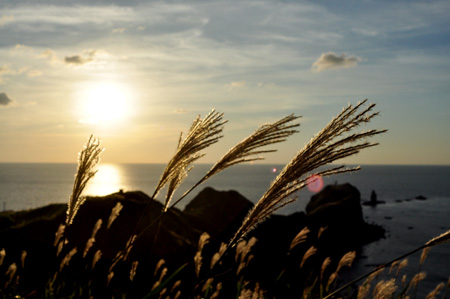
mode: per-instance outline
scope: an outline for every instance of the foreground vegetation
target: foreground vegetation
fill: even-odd
[[[265,147],[284,141],[297,131],[299,117],[290,115],[270,124],[265,124],[228,151],[203,177],[186,192],[174,200],[177,188],[181,185],[196,161],[204,156],[204,150],[220,140],[224,124],[223,114],[213,111],[203,118],[195,119],[184,139],[181,135],[174,155],[165,168],[153,193],[133,227],[127,241],[112,259],[106,259],[99,246],[100,240],[107,234],[115,236],[113,222],[127,212],[120,200],[109,212],[108,220],[100,218],[92,227],[92,232],[84,246],[73,246],[70,236],[76,233],[77,223],[87,220],[76,216],[86,199],[82,194],[85,187],[96,172],[95,168],[103,150],[99,140],[91,136],[78,158],[78,168],[64,223],[60,225],[55,235],[54,246],[55,260],[48,263],[49,268],[41,269],[47,283],[32,291],[21,289],[21,276],[26,270],[27,251],[13,253],[18,259],[8,265],[2,265],[6,254],[5,250],[0,251],[0,269],[6,268],[5,274],[0,281],[3,288],[0,293],[5,299],[14,296],[48,298],[75,297],[112,297],[117,298],[138,295],[147,298],[287,298],[331,298],[349,293],[360,298],[386,298],[414,296],[418,285],[424,274],[420,272],[410,279],[403,277],[377,281],[377,275],[386,268],[392,273],[397,273],[406,265],[406,255],[387,264],[377,267],[375,271],[336,290],[339,277],[343,270],[351,265],[356,256],[354,250],[344,254],[339,258],[324,256],[312,240],[319,240],[325,228],[313,231],[305,227],[297,234],[284,254],[291,263],[292,269],[283,269],[269,284],[254,278],[250,270],[250,264],[257,259],[258,252],[253,251],[258,240],[250,235],[256,226],[264,221],[280,208],[296,200],[296,192],[324,176],[356,171],[358,167],[352,168],[329,166],[334,161],[357,154],[360,150],[378,145],[367,140],[384,132],[379,130],[356,131],[379,114],[372,111],[376,106],[365,101],[354,106],[350,105],[334,118],[302,149],[288,163],[244,219],[242,223],[227,240],[217,240],[205,233],[200,236],[197,248],[188,262],[174,267],[171,261],[161,260],[154,264],[154,268],[140,271],[143,262],[132,258],[136,243],[146,238],[148,230],[156,231],[152,240],[145,240],[148,247],[157,247],[164,233],[162,229],[164,220],[173,213],[177,213],[176,205],[197,187],[222,170],[237,164],[263,159],[262,155],[276,150]],[[415,251],[423,250],[421,263],[425,261],[429,248],[449,240],[450,231],[424,244]],[[165,190],[159,214],[151,219],[145,218],[147,208]],[[143,294],[134,292],[138,281],[146,281],[147,289]],[[440,283],[431,294],[430,299],[446,286]],[[295,281],[289,276],[295,272]]]

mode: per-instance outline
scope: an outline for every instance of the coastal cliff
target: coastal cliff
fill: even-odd
[[[222,242],[227,243],[254,205],[236,191],[217,191],[211,188],[205,188],[182,211],[174,208],[161,216],[162,205],[141,192],[121,192],[102,197],[89,197],[79,210],[73,224],[65,229],[63,239],[64,245],[61,253],[57,253],[55,233],[66,218],[66,204],[57,204],[26,211],[0,213],[0,249],[4,248],[6,253],[0,271],[15,262],[23,293],[40,293],[53,277],[64,281],[64,288],[71,289],[71,285],[88,287],[93,294],[126,292],[129,296],[143,296],[152,289],[152,279],[157,280],[155,265],[163,259],[166,268],[174,271],[187,264],[180,275],[185,292],[197,283],[192,275],[200,236],[206,231],[210,239],[201,252],[204,261],[212,259]],[[298,266],[306,250],[314,246],[318,252],[306,267],[312,270],[328,256],[336,263],[342,255],[365,244],[383,237],[383,228],[365,223],[362,216],[359,191],[349,184],[328,186],[321,192],[313,196],[304,213],[298,212],[287,216],[273,215],[246,236],[247,241],[253,237],[257,240],[251,249],[252,259],[246,263],[245,280],[256,282],[276,295],[296,290],[285,290],[284,286],[302,278]],[[137,235],[126,259],[112,267],[118,252],[123,252],[132,235]],[[119,201],[123,209],[110,227],[106,225],[113,209]],[[306,226],[309,230],[308,237],[300,244],[292,247],[292,241]],[[75,248],[77,253],[71,256],[70,271],[62,271],[61,261]],[[220,269],[225,271],[229,265],[236,262],[231,253],[221,260]],[[130,283],[129,270],[134,261],[140,262],[135,278]],[[101,258],[95,266],[91,264],[97,251],[101,251]],[[94,236],[95,242],[87,251],[86,243]],[[94,228],[100,219],[103,224],[93,233]],[[106,281],[112,271],[115,277]],[[24,251],[27,257],[23,262]]]

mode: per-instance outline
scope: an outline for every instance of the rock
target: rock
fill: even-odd
[[[321,223],[321,225],[338,224],[359,225],[364,223],[360,201],[360,192],[353,186],[347,183],[348,184],[336,185],[328,185],[320,192],[312,196],[310,201],[306,207],[306,212],[308,217],[315,222]]]
[[[326,250],[329,248],[343,252],[353,250],[358,247],[378,239],[384,236],[384,229],[375,225],[368,224],[364,221],[361,204],[360,193],[357,188],[348,183],[340,185],[328,185],[320,192],[311,197],[311,199],[306,208],[309,225],[316,230],[321,227],[327,227],[323,235],[320,239],[320,246]],[[335,247],[339,244],[338,248]]]
[[[219,239],[230,239],[242,223],[243,220],[253,206],[252,203],[236,191],[217,191],[212,188],[208,187],[200,192],[191,202],[187,204],[183,212],[184,216],[191,222],[193,226],[202,231],[206,231],[212,236]]]
[[[425,200],[428,198],[422,195],[419,195],[415,197],[415,199],[420,200]]]

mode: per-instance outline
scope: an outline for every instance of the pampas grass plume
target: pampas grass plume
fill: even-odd
[[[109,229],[114,221],[119,215],[120,211],[122,210],[123,206],[120,202],[117,202],[113,209],[112,210],[110,216],[108,220],[107,227],[107,229]]]
[[[397,288],[394,277],[388,281],[381,280],[383,281],[378,282],[374,289],[373,294],[373,298],[376,299],[387,299],[392,298],[394,293]]]
[[[309,227],[305,227],[295,236],[290,245],[289,251],[290,251],[296,246],[306,241],[307,237],[307,236],[310,232],[311,231],[307,228]]]
[[[303,256],[300,266],[301,269],[308,258],[309,260],[309,258],[317,253],[317,248],[313,246],[311,247],[307,250]]]
[[[0,251],[0,266],[4,265],[3,264],[4,259],[6,255],[6,252],[4,248],[1,250]]]
[[[86,198],[81,196],[81,195],[87,184],[90,180],[96,174],[97,170],[95,168],[99,161],[101,152],[104,150],[101,146],[101,143],[99,139],[95,138],[91,135],[88,140],[88,141],[83,150],[79,153],[78,162],[78,167],[74,182],[73,190],[69,200],[66,221],[66,225],[71,225],[76,214],[81,205],[84,203]]]

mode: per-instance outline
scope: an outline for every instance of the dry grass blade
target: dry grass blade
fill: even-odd
[[[293,200],[288,198],[308,184],[306,175],[319,167],[324,166],[336,160],[356,154],[361,150],[367,148],[377,145],[377,143],[372,143],[365,140],[386,131],[384,130],[372,130],[358,133],[354,133],[353,130],[361,125],[368,123],[373,118],[379,114],[372,111],[376,104],[371,104],[364,108],[365,100],[355,106],[350,105],[346,108],[337,116],[302,149],[295,156],[285,167],[280,173],[246,218],[234,237],[230,242],[230,246],[236,243],[241,237],[275,211]],[[358,170],[360,168],[351,168],[335,167],[316,173],[316,175],[325,176],[340,173]]]
[[[265,159],[260,155],[267,153],[274,152],[277,150],[271,149],[261,150],[261,148],[273,144],[283,142],[291,135],[297,132],[294,128],[298,127],[300,124],[292,122],[298,119],[298,116],[290,115],[270,124],[265,124],[258,128],[256,131],[233,147],[208,171],[206,175],[202,178],[179,198],[172,206],[173,207],[195,188],[214,175],[231,166],[242,163]]]
[[[219,113],[213,110],[203,119],[197,117],[194,121],[185,139],[183,141],[181,134],[176,152],[164,170],[152,196],[154,199],[164,186],[169,182],[171,182],[171,186],[166,197],[165,208],[167,208],[174,191],[185,177],[187,170],[191,164],[203,156],[200,152],[204,149],[218,141],[222,137],[220,134],[223,129],[223,125],[227,122],[222,120],[223,113]]]
[[[68,225],[72,224],[74,218],[80,206],[84,203],[85,199],[84,197],[81,197],[82,192],[91,178],[96,174],[97,170],[94,170],[99,161],[101,152],[104,150],[101,146],[100,139],[95,138],[91,135],[88,140],[88,141],[83,150],[79,153],[78,162],[78,167],[74,182],[73,191],[71,196],[69,200],[67,213],[66,224]]]

